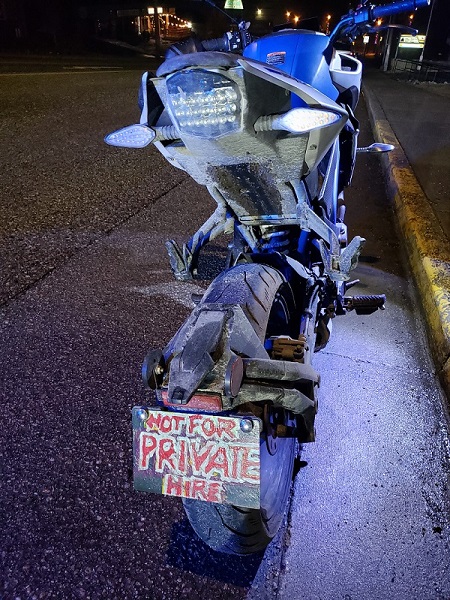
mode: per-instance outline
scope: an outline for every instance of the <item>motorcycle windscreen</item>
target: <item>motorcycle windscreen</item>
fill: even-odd
[[[258,419],[193,413],[178,413],[133,407],[134,486],[136,490],[223,504],[228,504],[248,508],[260,508],[260,440],[261,424]]]

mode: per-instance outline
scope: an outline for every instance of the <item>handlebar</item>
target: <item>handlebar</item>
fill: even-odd
[[[381,18],[402,12],[408,12],[416,10],[418,8],[423,7],[429,5],[431,0],[400,0],[391,4],[379,6],[374,7],[372,11],[372,18],[373,20]]]
[[[226,33],[220,38],[218,38],[202,41],[202,45],[206,51],[220,51],[237,52],[242,51],[251,41],[251,37],[247,30],[250,23],[242,22],[238,23],[238,30]]]
[[[402,12],[408,12],[413,11],[422,6],[429,5],[431,0],[400,0],[390,4],[372,7],[365,7],[354,12],[355,21],[354,19],[355,24],[373,21],[373,20]]]
[[[192,37],[180,42],[171,45],[165,55],[166,59],[183,54],[202,51],[237,52],[242,51],[251,41],[251,37],[248,31],[249,23],[243,22],[239,22],[237,31],[229,32],[225,33],[222,37],[202,41]]]
[[[183,54],[187,54],[195,52],[211,51],[228,52],[235,52],[242,49],[242,44],[240,32],[228,32],[221,37],[202,41],[192,37],[177,43],[172,44],[168,49],[165,54],[166,59]]]
[[[421,7],[429,5],[431,0],[399,0],[390,4],[378,6],[365,6],[351,12],[343,17],[331,34],[329,39],[333,42],[343,35],[348,35],[357,34],[360,27],[377,19],[393,15],[402,12],[409,12]]]

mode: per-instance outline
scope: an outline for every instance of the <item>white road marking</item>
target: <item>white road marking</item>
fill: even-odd
[[[107,69],[105,70],[77,70],[55,71],[33,72],[24,72],[4,73],[0,73],[0,77],[17,76],[49,75],[58,75],[87,74],[125,73],[130,72],[139,72],[141,69],[124,69],[117,67],[118,70]]]
[[[123,67],[117,66],[63,66],[64,71],[65,70],[91,70],[89,69],[96,70],[111,70],[118,69],[123,70]]]

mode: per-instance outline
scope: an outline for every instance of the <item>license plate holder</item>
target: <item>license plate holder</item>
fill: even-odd
[[[142,407],[134,407],[132,412],[133,418],[133,463],[134,486],[135,490],[250,508],[260,508],[260,437],[262,422],[254,416],[236,417],[167,411]]]

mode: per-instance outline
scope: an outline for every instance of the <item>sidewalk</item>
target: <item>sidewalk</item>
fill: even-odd
[[[389,195],[394,203],[401,231],[403,235],[412,270],[419,292],[427,323],[438,374],[450,400],[450,85],[423,84],[417,85],[398,81],[391,75],[369,69],[364,76],[363,90],[376,140],[392,144],[397,148],[383,157]]]

